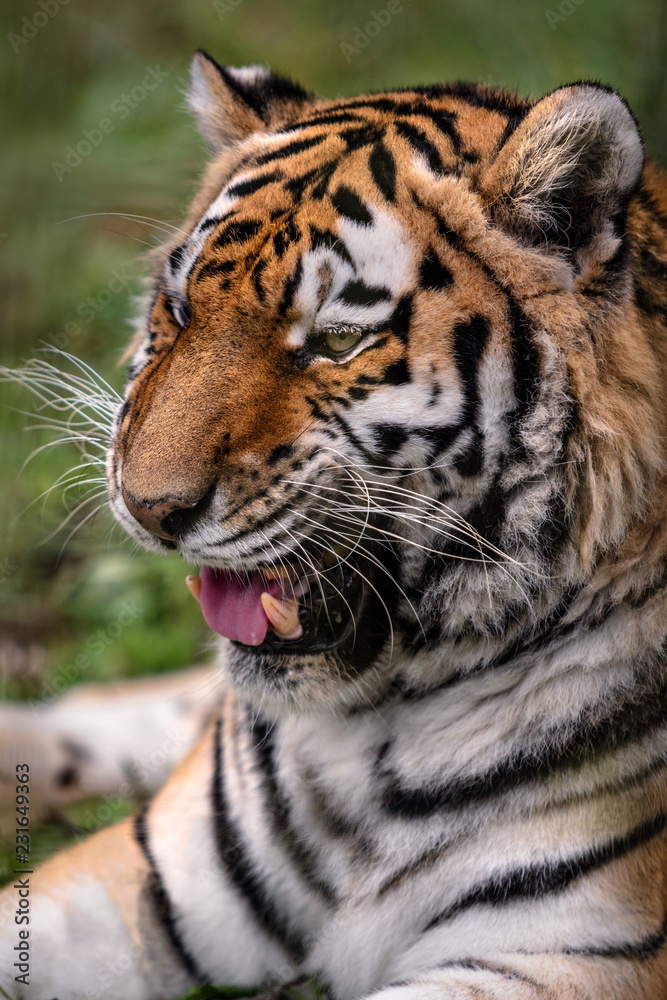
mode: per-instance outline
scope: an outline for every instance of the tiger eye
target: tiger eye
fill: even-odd
[[[342,353],[353,347],[360,340],[360,334],[355,332],[330,330],[325,333],[324,340],[327,348],[334,353]]]

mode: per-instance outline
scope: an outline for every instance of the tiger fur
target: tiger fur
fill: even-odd
[[[313,974],[332,1000],[378,995],[383,1000],[663,1000],[667,993],[667,716],[667,527],[666,523],[667,195],[665,176],[645,159],[639,130],[622,98],[598,83],[573,83],[533,103],[493,88],[454,84],[337,100],[318,99],[260,67],[225,70],[201,52],[193,59],[190,103],[214,154],[187,221],[158,270],[108,453],[108,491],[115,518],[146,548],[210,567],[217,582],[234,570],[249,590],[264,570],[290,566],[291,582],[309,577],[298,607],[302,636],[221,643],[220,669],[228,694],[195,748],[141,813],[54,857],[31,876],[31,986],[16,984],[12,955],[16,890],[10,885],[0,898],[0,984],[8,997],[150,1000],[178,996],[197,983],[282,984]]]

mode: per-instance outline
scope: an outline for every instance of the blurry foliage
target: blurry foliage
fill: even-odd
[[[599,79],[621,90],[642,125],[649,153],[667,160],[666,6],[659,0],[580,0],[573,2],[518,0],[501,4],[488,0],[403,0],[403,9],[370,38],[364,28],[387,4],[382,0],[232,0],[115,0],[69,0],[41,27],[30,26],[38,2],[5,3],[0,7],[2,149],[0,165],[0,290],[3,307],[0,364],[17,365],[44,342],[64,343],[121,390],[123,375],[117,364],[129,334],[132,296],[140,291],[145,247],[160,241],[161,230],[108,213],[135,213],[178,225],[205,161],[205,148],[183,106],[190,52],[202,45],[222,64],[264,63],[328,97],[458,78],[505,86],[534,97],[576,79]],[[29,506],[77,457],[69,446],[45,450],[20,471],[29,452],[49,439],[41,431],[24,432],[31,421],[9,408],[30,409],[28,394],[13,386],[1,386],[0,575],[0,672],[8,648],[0,695],[32,698],[114,617],[123,601],[135,601],[142,613],[92,661],[85,680],[176,668],[202,654],[210,640],[198,610],[182,583],[187,570],[175,557],[164,559],[136,551],[104,511],[62,547],[70,528],[52,534],[65,513],[59,494]],[[39,857],[62,845],[83,826],[84,805],[35,835]],[[53,167],[106,117],[115,125],[72,170],[57,177]],[[122,118],[117,102],[141,83],[149,68],[168,75]],[[16,670],[16,649],[42,650],[33,671]]]

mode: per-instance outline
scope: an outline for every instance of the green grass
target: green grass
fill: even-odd
[[[667,161],[666,11],[660,0],[584,0],[569,17],[560,15],[557,0],[518,0],[500,5],[490,0],[403,0],[403,10],[356,54],[346,49],[384,2],[243,0],[238,6],[177,0],[154,2],[72,0],[25,44],[9,39],[38,8],[32,3],[2,5],[0,16],[3,50],[0,79],[4,89],[0,189],[0,286],[3,315],[0,364],[17,365],[43,343],[63,343],[120,389],[124,377],[117,363],[128,336],[133,294],[140,290],[145,244],[155,242],[155,229],[97,213],[136,213],[178,224],[205,161],[204,147],[183,107],[182,93],[191,51],[203,45],[223,64],[266,63],[329,97],[391,86],[460,78],[504,85],[533,96],[578,78],[597,78],[618,87],[630,102],[643,128],[649,151]],[[29,506],[77,458],[74,450],[59,447],[41,453],[20,471],[28,454],[47,439],[41,432],[23,430],[29,421],[9,408],[30,406],[25,392],[0,386],[1,479],[0,492],[0,696],[38,698],[61,668],[87,647],[90,636],[113,620],[124,601],[134,601],[141,614],[99,655],[91,654],[85,680],[170,670],[199,657],[209,640],[198,611],[182,584],[187,569],[174,558],[163,559],[133,550],[104,511],[63,546],[69,530],[55,531],[65,512],[59,495]],[[90,806],[83,803],[34,833],[38,858],[81,836]],[[115,126],[81,163],[59,179],[52,165],[106,116]],[[123,120],[111,110],[115,101],[156,65],[169,75]],[[114,273],[123,275],[122,287],[107,295]]]

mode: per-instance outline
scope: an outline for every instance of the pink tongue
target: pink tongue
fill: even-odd
[[[224,637],[253,646],[260,645],[264,640],[268,627],[268,620],[261,603],[261,594],[265,592],[281,599],[283,592],[280,579],[269,580],[261,573],[240,573],[203,566],[200,570],[201,590],[199,600],[205,620],[212,629]]]

